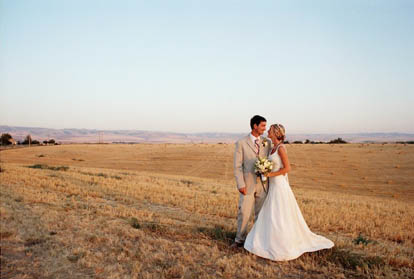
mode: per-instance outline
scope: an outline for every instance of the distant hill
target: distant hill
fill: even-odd
[[[52,138],[61,143],[94,143],[99,142],[101,133],[101,141],[107,143],[117,142],[128,143],[187,143],[232,143],[243,136],[248,134],[249,130],[244,133],[178,133],[154,131],[132,130],[107,130],[85,129],[55,129],[31,127],[26,127],[6,126],[0,126],[0,133],[10,133],[15,140],[23,140],[26,135],[30,134],[32,138],[41,141]],[[292,134],[288,135],[287,140],[292,141],[299,140],[303,141],[307,139],[314,141],[328,141],[340,137],[349,142],[389,142],[414,140],[414,134],[408,133],[369,133],[327,134]]]
[[[303,141],[307,139],[314,141],[322,141],[327,142],[331,140],[339,137],[343,139],[348,142],[358,143],[377,142],[387,142],[406,141],[410,141],[414,140],[414,133],[355,133],[331,134],[325,133],[327,134],[292,134],[286,138],[290,141],[300,140]]]

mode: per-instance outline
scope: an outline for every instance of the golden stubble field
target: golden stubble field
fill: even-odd
[[[231,250],[229,246],[235,234],[238,193],[234,184],[232,163],[234,144],[139,144],[127,145],[105,144],[79,144],[75,145],[44,146],[4,150],[0,152],[1,168],[0,176],[1,196],[1,278],[414,278],[414,145],[396,144],[286,145],[293,169],[288,178],[303,214],[311,230],[336,242],[333,249],[305,254],[295,260],[284,262],[273,262],[259,258],[242,250]]]

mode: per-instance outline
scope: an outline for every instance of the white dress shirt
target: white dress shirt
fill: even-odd
[[[256,139],[260,141],[260,136],[258,137],[257,138],[250,133],[250,139],[252,140],[253,144],[254,145],[255,145],[255,141]]]

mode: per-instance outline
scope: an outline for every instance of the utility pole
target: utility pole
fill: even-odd
[[[102,144],[103,142],[103,132],[99,132],[99,139],[98,140],[99,144]]]

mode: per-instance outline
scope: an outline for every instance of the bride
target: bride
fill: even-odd
[[[257,219],[247,237],[244,246],[245,249],[254,254],[261,257],[276,261],[282,261],[291,260],[297,258],[306,252],[311,252],[323,249],[333,248],[334,244],[331,240],[312,232],[307,225],[298,206],[294,195],[290,187],[287,174],[290,170],[290,166],[287,154],[286,147],[282,144],[285,137],[285,130],[282,124],[273,124],[268,131],[268,136],[275,145],[271,152],[268,159],[274,163],[272,171],[266,175],[269,179],[269,191]]]

